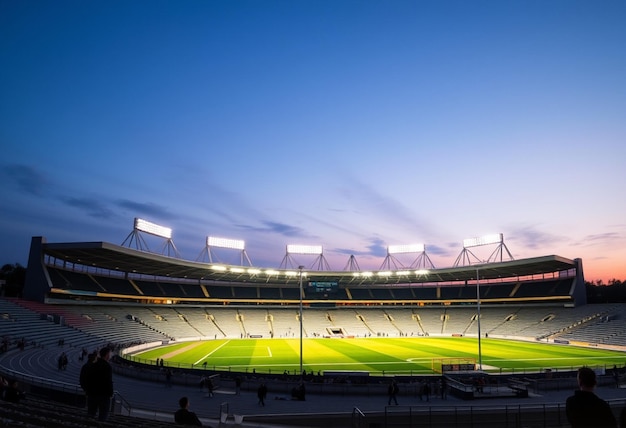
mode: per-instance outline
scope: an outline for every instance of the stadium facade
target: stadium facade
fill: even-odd
[[[371,271],[351,270],[337,271],[306,269],[301,266],[296,269],[280,269],[239,266],[208,262],[191,261],[104,242],[48,243],[44,237],[32,237],[23,297],[28,300],[50,303],[83,303],[108,302],[174,305],[186,304],[203,305],[297,305],[332,307],[383,305],[398,306],[473,305],[480,298],[481,304],[539,304],[578,306],[586,304],[586,296],[581,259],[573,260],[554,255],[435,269],[407,269]]]

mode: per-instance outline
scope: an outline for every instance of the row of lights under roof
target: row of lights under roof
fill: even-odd
[[[253,275],[265,274],[269,276],[277,276],[281,274],[288,277],[297,277],[301,272],[292,270],[282,271],[270,269],[263,270],[256,268],[230,267],[219,265],[212,265],[211,270],[236,273],[246,273]],[[400,276],[408,276],[412,274],[419,275],[427,275],[430,271],[422,269],[420,270],[378,271],[378,272],[367,271],[359,272],[354,272],[351,274],[355,277],[368,277],[377,276],[381,277]],[[302,276],[307,276],[307,272],[302,271]]]
[[[263,273],[269,276],[276,276],[282,273],[277,270],[269,269],[263,270],[256,268],[233,267],[229,267],[220,265],[211,265],[210,269],[217,271],[229,272],[236,273],[247,273],[251,275],[258,275]],[[298,276],[300,272],[294,271],[284,271],[284,276]],[[307,275],[306,272],[302,272],[303,277]]]

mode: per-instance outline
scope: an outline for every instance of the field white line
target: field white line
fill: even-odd
[[[193,364],[193,365],[197,365],[198,364],[205,359],[209,357],[215,352],[230,342],[230,340],[228,340],[213,350],[209,353],[204,356]]]
[[[267,346],[267,350],[269,355],[269,357],[272,357],[273,356],[271,350],[269,346]]]

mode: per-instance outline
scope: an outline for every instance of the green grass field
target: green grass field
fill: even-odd
[[[458,363],[473,360],[478,364],[478,346],[476,338],[456,337],[422,337],[418,338],[370,338],[336,339],[320,338],[303,340],[303,367],[307,372],[342,371],[367,371],[372,375],[395,374],[427,374],[439,371],[442,359],[454,359],[446,362]],[[134,354],[131,359],[153,363],[158,358],[163,358],[166,365],[174,367],[202,367],[205,362],[208,369],[244,372],[271,373],[298,372],[300,362],[300,339],[225,339],[197,342],[184,342],[157,348]],[[482,366],[485,371],[502,372],[529,372],[550,368],[554,370],[575,369],[582,366],[613,368],[613,364],[622,367],[626,359],[626,353],[615,351],[552,344],[491,339],[481,339]]]

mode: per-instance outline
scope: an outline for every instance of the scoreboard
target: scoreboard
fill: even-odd
[[[308,293],[326,294],[330,294],[338,292],[338,281],[309,281],[307,289]]]

